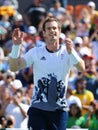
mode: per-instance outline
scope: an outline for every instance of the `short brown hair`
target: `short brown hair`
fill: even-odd
[[[52,16],[48,17],[47,17],[43,23],[42,28],[44,32],[45,30],[45,26],[47,22],[49,22],[56,21],[58,24],[59,29],[61,29],[61,24],[58,19]]]

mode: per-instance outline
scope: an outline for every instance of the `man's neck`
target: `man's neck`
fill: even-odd
[[[47,51],[53,53],[58,51],[61,47],[60,44],[58,48],[49,48],[46,46]]]
[[[59,41],[55,42],[48,42],[47,40],[46,47],[49,51],[57,51],[60,47]]]

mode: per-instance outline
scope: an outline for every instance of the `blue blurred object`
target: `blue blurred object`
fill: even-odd
[[[1,31],[0,29],[0,35],[4,34],[3,33],[2,29]]]

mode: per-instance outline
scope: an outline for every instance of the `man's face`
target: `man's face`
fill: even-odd
[[[45,26],[45,31],[43,32],[44,34],[44,36],[47,42],[52,43],[57,42],[55,41],[59,40],[60,30],[58,26],[58,23],[55,21],[51,21],[53,22],[47,22]]]

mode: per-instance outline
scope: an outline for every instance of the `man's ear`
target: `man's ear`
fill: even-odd
[[[44,39],[46,36],[45,31],[42,31]]]

